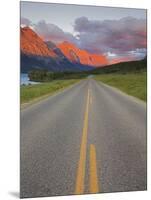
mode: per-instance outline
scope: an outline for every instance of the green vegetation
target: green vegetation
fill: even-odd
[[[70,71],[62,72],[51,72],[47,70],[39,69],[35,69],[31,71],[30,71],[28,75],[31,81],[44,82],[48,82],[53,80],[57,80],[76,79],[83,78],[87,76],[87,71],[86,73],[82,72],[68,72]]]
[[[147,58],[144,59],[140,61],[135,61],[119,63],[110,66],[106,66],[106,67],[93,70],[93,74],[96,74],[96,80],[100,81],[104,83],[112,86],[117,88],[126,93],[130,95],[138,98],[145,101],[147,100]]]
[[[73,84],[81,79],[88,77],[90,75],[96,75],[96,80],[101,81],[107,84],[118,88],[124,92],[128,94],[136,97],[145,101],[146,101],[147,97],[146,98],[147,88],[147,79],[146,75],[147,67],[147,58],[144,59],[140,61],[134,61],[115,64],[109,66],[97,68],[93,70],[84,72],[52,72],[45,70],[39,69],[35,69],[29,72],[29,77],[31,81],[43,82],[42,84],[23,86],[21,86],[21,103],[24,103],[29,102],[41,97],[52,94],[57,91],[66,87],[72,84]]]
[[[103,67],[97,68],[91,71],[91,73],[96,74],[122,74],[133,73],[137,73],[146,72],[147,70],[147,58],[142,59],[144,60],[137,61],[123,62],[111,65],[109,65],[105,67]]]
[[[142,73],[117,74],[110,74],[100,75],[96,75],[95,79],[104,83],[112,86],[117,88],[126,93],[132,96],[134,96],[142,100],[146,101],[147,99],[147,77],[146,72],[142,72]]]
[[[139,73],[146,72],[147,68],[147,58],[144,59],[140,61],[136,61],[124,62],[106,66],[104,67],[94,68],[96,69],[88,71],[80,72],[72,72],[68,71],[64,72],[51,72],[47,70],[41,69],[35,69],[29,72],[29,74],[28,74],[31,81],[45,82],[49,82],[49,81],[61,79],[61,80],[70,79],[74,79],[85,78],[90,75],[95,74],[93,75],[100,74],[120,74],[135,73]]]
[[[41,97],[43,97],[47,95],[51,95],[51,94],[55,93],[55,92],[67,87],[79,81],[79,79],[71,79],[69,80],[57,80],[46,83],[41,84],[31,85],[21,86],[21,103],[27,103],[37,99]]]

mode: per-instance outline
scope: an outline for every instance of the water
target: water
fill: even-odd
[[[38,82],[30,81],[28,76],[29,75],[25,73],[21,73],[20,82],[21,86],[23,84],[27,85],[30,84],[36,84],[40,82]]]

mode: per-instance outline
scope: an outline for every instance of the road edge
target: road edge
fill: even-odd
[[[42,101],[50,97],[52,97],[60,94],[60,93],[70,89],[76,85],[80,83],[86,79],[81,79],[83,80],[79,80],[79,81],[68,86],[62,89],[60,89],[54,92],[55,93],[50,93],[37,98],[27,103],[24,103],[22,105],[20,101],[20,111],[21,110],[23,110]]]
[[[101,81],[100,81],[93,79],[95,81],[99,84],[105,85],[104,86],[109,88],[113,90],[117,93],[119,93],[124,96],[128,98],[130,98],[130,100],[131,100],[143,105],[143,106],[147,106],[147,100],[146,102],[134,96],[130,95],[119,89],[113,86],[106,84]]]

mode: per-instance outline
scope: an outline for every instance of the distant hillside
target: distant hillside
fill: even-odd
[[[28,55],[32,55],[43,56],[47,57],[49,56],[54,58],[58,56],[52,51],[52,50],[47,47],[47,46],[43,41],[32,29],[28,27],[23,27],[25,28],[21,28],[21,39],[20,44],[21,48],[21,52]]]
[[[53,50],[54,53],[57,54],[60,59],[65,59],[69,61],[67,58],[62,52],[54,43],[50,41],[46,41],[45,43],[50,50]]]
[[[145,59],[139,61],[135,61],[123,62],[111,65],[109,65],[105,67],[103,67],[97,68],[91,71],[90,73],[95,74],[100,74],[115,73],[122,74],[120,73],[124,74],[127,73],[131,73],[147,71],[147,58],[143,58]]]
[[[45,41],[29,27],[21,28],[21,39],[20,43],[21,49],[21,72],[27,73],[32,70],[36,69],[40,69],[55,72],[63,72],[65,71],[70,72],[74,72],[91,71],[93,72],[87,72],[84,74],[95,73],[93,74],[108,73],[125,73],[142,71],[146,70],[147,63],[147,59],[140,61],[123,62],[106,66],[108,62],[107,58],[103,55],[99,54],[93,54],[79,48],[75,45],[66,41],[62,43],[57,45],[50,41]]]
[[[71,71],[76,71],[74,72],[81,71],[85,71],[93,69],[93,67],[92,66],[84,65],[80,63],[72,63],[61,51],[54,43],[50,41],[48,42],[44,42],[32,29],[28,27],[23,27],[25,28],[21,28],[21,39],[20,43],[21,49],[21,72],[27,73],[32,70],[37,69],[43,69],[56,72]]]
[[[20,42],[21,52],[21,72],[23,72],[27,73],[31,70],[36,69],[43,69],[56,72],[71,71],[69,72],[76,71],[74,72],[81,71],[86,71],[91,70],[98,66],[103,66],[107,64],[108,63],[107,59],[104,55],[98,54],[92,54],[88,52],[85,50],[80,49],[75,45],[71,43],[67,42],[67,41],[57,45],[55,44],[51,41],[45,41],[33,30],[29,27],[25,27],[21,28],[21,38]]]
[[[66,57],[73,63],[79,63],[84,65],[95,66],[95,67],[107,65],[108,64],[108,60],[107,60],[106,56],[99,54],[94,54],[87,52],[89,51],[83,50],[79,48],[75,45],[66,41],[65,41],[57,46]]]

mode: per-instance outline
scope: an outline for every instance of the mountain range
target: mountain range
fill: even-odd
[[[97,67],[101,67],[107,65],[107,59],[104,55],[98,54],[93,54],[85,50],[80,49],[76,45],[71,43],[67,41],[65,41],[59,44],[56,44],[52,41],[45,41],[36,33],[30,28],[28,27],[25,27],[21,28],[21,39],[20,43],[21,53],[21,72],[27,73],[28,72],[33,69],[38,68],[46,69],[52,71],[85,71],[93,69]]]

